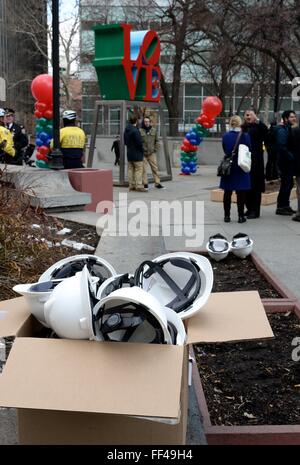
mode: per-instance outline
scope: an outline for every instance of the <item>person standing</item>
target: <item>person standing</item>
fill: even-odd
[[[237,197],[238,219],[238,223],[243,223],[247,220],[244,213],[245,199],[246,193],[250,190],[251,186],[250,179],[250,174],[243,171],[238,165],[238,148],[239,144],[245,144],[251,149],[250,136],[241,128],[242,124],[242,119],[236,115],[231,117],[229,124],[230,124],[230,130],[224,134],[222,141],[223,149],[226,157],[231,157],[233,150],[234,152],[230,175],[222,176],[220,182],[220,188],[224,190],[223,202],[224,212],[224,222],[230,222],[231,220],[230,216],[232,192],[235,191]]]
[[[278,165],[280,176],[280,188],[277,200],[277,204],[276,215],[291,215],[296,212],[290,207],[290,195],[294,182],[293,178],[295,173],[295,158],[293,153],[291,150],[291,136],[292,127],[296,125],[297,121],[295,112],[291,110],[283,111],[282,118],[282,123],[278,125],[276,135],[278,158]]]
[[[23,161],[23,151],[28,145],[28,137],[23,126],[16,123],[15,120],[15,111],[10,108],[5,108],[5,124],[6,128],[10,131],[13,137],[14,148],[16,153],[14,157],[11,157],[10,164],[22,165]],[[6,162],[9,163],[9,161]]]
[[[111,149],[111,151],[114,151],[115,155],[115,160],[114,164],[115,166],[120,165],[120,138],[118,134],[116,137],[116,138],[113,143]]]
[[[260,218],[261,198],[262,194],[265,190],[264,158],[264,152],[263,145],[266,144],[268,132],[267,126],[259,120],[256,114],[253,110],[247,110],[245,113],[243,127],[245,131],[249,134],[251,142],[251,169],[250,173],[251,181],[251,188],[246,195],[246,204],[247,210],[246,215],[248,219]]]
[[[137,126],[138,118],[135,116],[131,116],[124,132],[124,142],[127,147],[128,173],[129,191],[147,192],[143,185],[143,161],[144,157],[143,144],[140,132]]]
[[[149,163],[154,179],[155,187],[159,189],[163,189],[165,187],[161,185],[158,170],[157,159],[156,152],[158,151],[159,145],[158,137],[156,128],[151,126],[150,117],[144,117],[142,127],[140,131],[143,143],[144,155],[143,176],[143,180],[144,188],[148,189],[147,168]]]
[[[300,222],[300,129],[299,127],[295,127],[291,129],[291,142],[290,146],[295,160],[295,172],[296,178],[297,198],[297,210],[295,214],[293,215],[292,220],[295,221]]]
[[[84,151],[86,144],[86,136],[84,132],[81,128],[76,125],[76,112],[72,110],[65,110],[62,115],[64,127],[60,129],[60,147],[63,157],[63,161],[64,169],[82,168],[84,159]],[[51,150],[53,147],[53,141],[52,139],[50,146]]]
[[[5,110],[2,108],[0,108],[0,160],[4,162],[4,163],[8,163],[12,160],[15,155],[15,150],[13,144],[13,138],[11,133],[5,126]]]

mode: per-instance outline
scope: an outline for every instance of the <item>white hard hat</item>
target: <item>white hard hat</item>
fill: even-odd
[[[134,279],[135,285],[140,287],[152,295],[156,297],[161,304],[174,310],[183,320],[190,317],[199,311],[206,303],[210,295],[213,284],[213,271],[210,263],[207,258],[197,254],[186,252],[176,252],[160,256],[151,261],[143,262],[136,271]]]
[[[186,333],[182,322],[177,314],[169,309],[165,309],[156,298],[142,289],[134,287],[115,290],[96,304],[93,310],[95,322],[96,334],[101,333],[104,340],[118,342],[130,342],[168,344],[180,345],[184,344],[186,337]]]
[[[55,280],[46,282],[39,283],[41,282],[30,284],[19,284],[13,287],[14,291],[24,296],[29,306],[31,312],[37,319],[41,324],[47,327],[48,326],[45,320],[44,311],[44,305],[51,295],[53,290],[56,286],[62,280]]]
[[[125,274],[118,274],[109,278],[102,283],[100,287],[98,287],[97,294],[97,299],[100,300],[106,297],[112,292],[116,290],[121,288],[132,287],[134,284],[133,279],[133,275],[127,273]]]
[[[210,236],[208,241],[206,245],[206,250],[207,250],[210,257],[216,261],[220,261],[226,258],[228,254],[230,251],[230,245],[226,238],[223,235],[219,234],[215,234],[217,235]]]
[[[249,254],[251,254],[253,247],[253,240],[249,238],[248,234],[243,233],[239,233],[234,236],[233,235],[232,241],[230,245],[232,253],[238,257],[242,259],[246,258]]]
[[[99,285],[108,278],[117,274],[115,269],[108,262],[102,258],[95,255],[87,254],[77,255],[71,256],[57,262],[46,270],[39,278],[39,282],[48,281],[55,279],[61,279],[68,278],[75,275],[78,272],[82,270],[85,265],[86,265],[89,271],[90,275],[99,278]]]
[[[64,119],[71,120],[75,120],[76,118],[76,112],[72,110],[65,110],[62,114],[62,118]]]
[[[86,265],[82,271],[71,277],[64,279],[57,285],[44,305],[44,314],[47,325],[61,338],[80,339],[94,339],[95,337],[93,322],[92,310],[97,301],[96,300],[92,288],[89,272]]]
[[[0,108],[0,117],[3,117],[5,114],[5,110],[2,108]]]

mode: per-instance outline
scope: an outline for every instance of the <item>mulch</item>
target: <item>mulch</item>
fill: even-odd
[[[209,257],[214,273],[214,279],[213,292],[222,292],[245,291],[257,290],[262,299],[274,298],[278,298],[282,297],[272,285],[265,278],[256,267],[252,261],[251,257],[249,256],[242,260],[230,253],[224,260],[217,262]]]
[[[235,343],[199,344],[194,346],[197,364],[204,390],[212,425],[298,425],[300,421],[300,361],[294,361],[292,357],[293,348],[292,343],[293,339],[300,336],[300,320],[293,312],[271,314],[267,315],[276,338]]]

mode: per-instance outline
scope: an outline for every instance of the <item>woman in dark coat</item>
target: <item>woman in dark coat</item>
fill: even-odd
[[[239,116],[235,115],[230,120],[230,125],[231,129],[223,136],[222,143],[224,152],[226,156],[230,157],[239,136],[240,135],[240,138],[233,159],[230,175],[221,177],[220,184],[220,188],[224,190],[223,204],[224,208],[224,222],[230,222],[230,213],[232,192],[235,191],[237,196],[238,220],[239,223],[244,223],[246,219],[244,214],[245,198],[246,191],[251,190],[250,173],[245,173],[238,165],[238,145],[241,144],[247,145],[251,151],[250,143],[250,139],[249,135],[243,132],[240,134],[242,122]]]

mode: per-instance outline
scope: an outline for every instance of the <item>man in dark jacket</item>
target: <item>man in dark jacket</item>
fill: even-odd
[[[120,138],[118,134],[116,137],[116,138],[113,143],[111,149],[111,151],[114,151],[115,155],[115,160],[114,164],[115,166],[120,165]]]
[[[298,204],[297,207],[297,211],[293,217],[292,218],[293,222],[294,221],[300,222],[300,128],[296,127],[291,129],[291,141],[290,145],[291,151],[293,154],[295,161],[295,172],[296,178],[297,196],[297,200]]]
[[[136,116],[131,116],[124,132],[124,142],[127,147],[128,173],[129,191],[147,192],[143,185],[143,161],[144,157],[143,144],[141,136],[139,131],[137,127],[137,122],[138,120]]]
[[[263,146],[267,138],[268,129],[266,125],[260,121],[253,110],[247,110],[245,113],[243,129],[250,135],[251,143],[251,189],[246,194],[247,219],[259,218],[260,214],[261,199],[261,195],[265,190],[264,159],[264,151]]]
[[[281,181],[279,193],[277,199],[277,205],[276,214],[281,215],[291,215],[296,212],[290,207],[290,194],[293,187],[293,177],[295,173],[295,161],[294,156],[291,150],[291,128],[296,125],[296,115],[293,110],[283,111],[282,118],[282,122],[277,129],[276,135],[278,158],[278,165]]]
[[[7,157],[7,163],[10,164],[22,165],[23,159],[23,151],[28,145],[28,138],[26,134],[25,130],[23,126],[18,124],[14,122],[15,112],[12,108],[5,108],[5,124],[6,128],[10,131],[13,137],[14,147],[16,153],[14,157]]]

